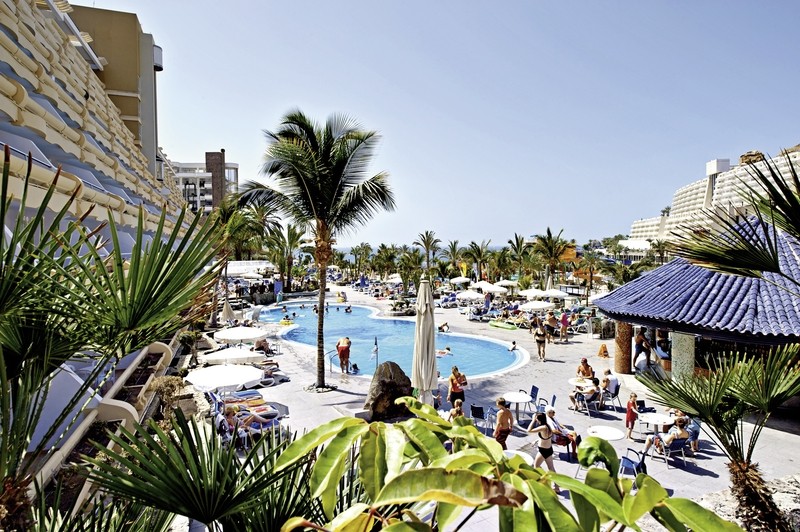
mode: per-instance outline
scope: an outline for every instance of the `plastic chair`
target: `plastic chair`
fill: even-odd
[[[576,394],[576,403],[579,409],[582,403],[585,407],[588,416],[591,417],[591,408],[593,404],[594,406],[595,412],[599,414],[599,405],[600,397],[602,392],[598,390],[588,397],[586,397],[582,394]]]
[[[621,458],[620,462],[619,475],[623,476],[626,471],[631,471],[634,478],[640,473],[643,473],[641,465],[643,460],[643,455],[639,452],[631,448],[627,448],[626,455]]]
[[[657,452],[655,444],[651,449],[651,458],[655,459],[657,457],[663,458],[669,470],[669,459],[671,455],[680,453],[685,467],[686,463],[685,449],[688,439],[689,438],[676,438],[669,445],[663,446],[661,453]]]
[[[483,428],[492,431],[494,427],[494,423],[483,407],[470,404],[470,416],[477,427],[480,420],[483,424]]]
[[[547,399],[543,398],[538,398],[537,412],[545,412],[547,407],[550,406],[554,407],[556,400],[556,395],[554,394],[550,403],[548,403]]]
[[[604,402],[608,402],[613,407],[613,401],[616,400],[621,410],[622,408],[621,401],[619,397],[619,393],[621,388],[621,383],[618,382],[613,392],[605,391],[603,393]]]
[[[536,405],[538,394],[539,388],[533,384],[530,391],[531,401],[525,404],[524,407],[523,412],[530,411],[533,415],[533,406],[531,405]],[[520,389],[519,392],[522,393],[528,393],[524,390]]]

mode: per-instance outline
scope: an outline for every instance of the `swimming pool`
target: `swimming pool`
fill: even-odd
[[[347,335],[352,342],[350,362],[357,364],[363,374],[372,374],[377,366],[372,354],[376,337],[379,346],[378,362],[390,360],[396,362],[411,377],[415,324],[414,320],[405,320],[377,317],[377,309],[352,305],[352,313],[344,312],[345,305],[330,304],[325,320],[325,352],[335,351],[335,346],[339,338]],[[487,338],[451,333],[436,332],[436,349],[451,348],[452,355],[437,358],[438,368],[443,377],[450,375],[452,365],[457,365],[461,371],[470,377],[485,376],[520,365],[528,358],[525,350],[508,351],[508,344]],[[313,303],[303,303],[306,307],[301,309],[301,303],[287,304],[286,313],[277,308],[261,313],[261,321],[278,322],[287,314],[295,314],[294,324],[281,334],[284,339],[309,345],[316,346],[317,316],[312,309]],[[338,371],[338,359],[334,359],[334,369]]]

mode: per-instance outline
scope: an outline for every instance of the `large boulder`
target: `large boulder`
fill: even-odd
[[[391,361],[380,363],[374,374],[368,393],[364,408],[368,410],[372,421],[386,420],[410,415],[404,405],[395,405],[395,399],[412,395],[412,388],[410,379],[398,365]]]

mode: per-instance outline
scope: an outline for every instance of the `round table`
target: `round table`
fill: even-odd
[[[568,381],[570,385],[578,387],[583,387],[587,386],[592,385],[592,383],[591,379],[581,378],[570,378]]]
[[[588,427],[587,432],[588,435],[598,437],[607,441],[617,441],[624,438],[624,433],[617,428],[605,425],[596,425]]]
[[[534,462],[534,458],[529,454],[521,451],[515,450],[504,450],[503,453],[506,458],[510,459],[514,457],[514,456],[518,456],[522,458],[525,463],[530,466],[533,466]]]
[[[668,426],[674,424],[675,418],[671,416],[665,414],[655,413],[644,413],[639,415],[639,421],[645,423],[653,425],[664,425]]]
[[[529,394],[522,392],[516,391],[518,392],[507,392],[502,396],[507,402],[516,404],[516,419],[519,423],[519,407],[520,403],[532,403],[533,399]]]

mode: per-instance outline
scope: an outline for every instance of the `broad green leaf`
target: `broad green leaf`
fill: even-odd
[[[329,523],[328,527],[332,530],[350,530],[354,531],[359,530],[369,530],[372,526],[366,526],[370,520],[375,519],[368,513],[370,506],[364,503],[356,503],[338,515]],[[363,517],[367,518],[366,522]]]
[[[472,507],[484,504],[519,506],[525,501],[525,495],[500,481],[483,477],[467,470],[460,470],[449,472],[441,468],[426,468],[406,471],[400,474],[386,485],[374,503],[376,505],[402,504],[411,502],[428,501],[443,502]]]
[[[586,476],[584,483],[589,486],[605,492],[614,499],[618,503],[622,503],[622,498],[619,493],[617,486],[608,471],[602,468],[592,467],[587,470]]]
[[[642,474],[641,478],[637,478],[637,482],[639,489],[635,495],[629,494],[623,501],[623,510],[630,521],[635,522],[643,515],[652,511],[654,507],[669,496],[665,489],[653,478]]]
[[[412,522],[401,521],[390,524],[388,527],[382,528],[383,531],[390,532],[431,532],[431,527],[425,523],[417,522]]]
[[[439,440],[425,423],[417,419],[411,419],[400,424],[400,428],[404,431],[409,440],[418,448],[423,455],[427,464],[448,454],[441,441]]]
[[[608,441],[594,436],[590,436],[585,439],[578,448],[578,459],[581,465],[588,468],[598,462],[604,463],[611,476],[616,479],[619,469],[619,460],[615,450]]]
[[[374,423],[369,426],[369,430],[361,440],[360,449],[358,475],[371,501],[375,499],[385,483],[387,471],[385,429],[386,425],[382,423]]]
[[[531,490],[536,505],[543,513],[552,530],[560,532],[581,532],[581,528],[575,520],[571,513],[564,507],[551,487],[549,481],[545,482],[528,481],[527,483]]]
[[[654,518],[668,530],[672,532],[687,532],[687,528],[681,522],[670,509],[662,505],[657,505],[650,514]]]
[[[403,404],[414,414],[419,418],[420,418],[445,428],[449,428],[452,424],[441,417],[437,411],[430,405],[423,403],[412,397],[401,397],[394,402],[397,404]]]
[[[406,439],[405,434],[401,429],[393,424],[385,425],[384,435],[386,449],[385,452],[387,473],[384,482],[388,482],[402,472],[406,448],[410,447]]]
[[[638,530],[635,525],[627,520],[620,503],[615,500],[606,492],[588,486],[582,482],[566,475],[552,473],[547,475],[563,488],[567,488],[573,493],[578,492],[592,504],[596,506],[601,513],[607,515],[612,519],[627,526]]]
[[[726,532],[741,532],[741,527],[734,523],[723,519],[710,510],[705,508],[691,500],[682,498],[667,498],[663,504],[672,511],[675,516],[693,530],[710,530]]]
[[[507,473],[502,476],[502,480],[510,484],[516,489],[523,493],[528,498],[521,507],[517,508],[509,507],[499,507],[499,527],[501,532],[524,531],[534,531],[538,529],[534,509],[534,496],[528,483],[518,476],[514,474]]]
[[[449,527],[461,513],[462,507],[460,506],[443,502],[439,502],[437,505],[436,514],[436,523],[439,530],[447,530]]]
[[[307,527],[316,527],[316,525],[302,517],[293,517],[288,519],[285,524],[281,527],[280,532],[291,532],[297,529],[303,529]]]
[[[476,463],[489,463],[489,457],[482,451],[475,449],[467,449],[454,454],[448,454],[434,461],[429,465],[432,467],[442,467],[448,470],[463,468],[467,468]]]
[[[320,497],[326,516],[331,517],[336,503],[336,491],[340,479],[344,473],[350,449],[355,441],[369,430],[369,426],[364,424],[349,426],[337,434],[321,452],[314,465],[310,481],[314,496]]]
[[[570,497],[576,512],[582,530],[598,530],[602,519],[597,507],[590,503],[584,496],[577,492],[570,492]]]
[[[356,418],[342,417],[321,425],[315,428],[292,443],[280,456],[275,466],[275,471],[278,472],[282,470],[305,457],[308,453],[335,435],[345,429],[352,426],[366,424],[366,421]]]

